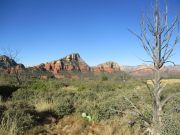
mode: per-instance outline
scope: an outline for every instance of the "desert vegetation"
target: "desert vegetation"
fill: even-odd
[[[1,121],[0,126],[0,133],[3,135],[7,134],[10,135],[18,135],[25,134],[23,135],[57,134],[67,134],[82,135],[86,134],[107,135],[122,135],[141,134],[146,130],[148,125],[144,124],[144,120],[151,122],[153,117],[151,105],[152,101],[145,83],[148,79],[140,79],[128,78],[128,80],[119,79],[103,74],[88,80],[62,79],[64,80],[50,79],[28,79],[20,86],[15,82],[3,76],[1,76],[0,95],[1,93],[0,110],[0,117]],[[177,96],[168,103],[164,109],[163,118],[162,116],[163,128],[159,131],[164,135],[171,135],[180,134],[179,125],[180,127],[179,118],[180,98]],[[164,89],[162,98],[170,94],[178,91],[180,86],[180,82],[174,82],[173,84],[171,80]]]
[[[128,30],[141,41],[142,45],[150,60],[144,62],[152,63],[149,65],[142,65],[134,67],[128,66],[120,66],[117,62],[110,61],[91,67],[82,59],[78,53],[73,53],[57,60],[30,67],[26,67],[22,64],[18,64],[18,51],[10,49],[5,49],[1,52],[0,59],[0,135],[142,135],[180,135],[180,66],[178,66],[170,59],[179,41],[179,34],[178,36],[179,25],[178,16],[169,24],[168,7],[166,2],[164,12],[162,12],[158,0],[156,2],[151,16],[143,16],[140,25],[140,35],[131,30]],[[168,62],[176,66],[165,66]]]

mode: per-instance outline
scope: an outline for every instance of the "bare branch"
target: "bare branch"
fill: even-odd
[[[172,30],[173,30],[176,25],[177,25],[178,21],[178,16],[176,16],[172,24],[171,25],[166,31],[164,35],[164,37]]]
[[[142,40],[142,38],[136,33],[129,29],[127,30],[134,35],[140,40]]]
[[[7,56],[11,59],[15,60],[17,63],[19,61],[18,54],[19,56],[20,51],[16,49],[8,48],[3,48],[1,49],[3,54]]]
[[[167,61],[163,64],[168,63],[170,63],[174,65],[172,66],[176,66],[176,65],[173,61]]]
[[[159,0],[156,0],[156,5],[153,14],[152,20],[148,17],[146,15],[146,23],[144,19],[144,17],[141,21],[141,34],[139,35],[131,31],[130,32],[134,34],[142,43],[142,45],[147,54],[152,58],[153,68],[149,68],[139,69],[131,72],[135,72],[141,70],[148,69],[152,69],[154,72],[154,80],[152,80],[153,84],[152,89],[146,82],[146,85],[149,91],[152,98],[152,108],[153,112],[152,129],[156,132],[158,133],[155,126],[157,126],[157,124],[160,128],[162,124],[162,119],[160,114],[164,113],[163,112],[162,109],[165,104],[173,97],[178,95],[179,94],[174,94],[169,96],[164,100],[161,103],[161,98],[160,98],[165,86],[166,85],[162,86],[162,81],[160,69],[167,63],[171,63],[175,66],[175,63],[169,60],[176,46],[179,41],[179,37],[177,36],[175,40],[173,42],[173,35],[174,33],[177,28],[179,32],[179,20],[178,22],[179,17],[177,15],[174,19],[171,24],[170,26],[168,23],[168,13],[167,0],[166,3],[165,13],[160,12],[159,4]],[[141,117],[141,113],[135,105],[130,101],[126,98],[126,99],[139,114]]]
[[[145,60],[141,58],[137,57],[138,59],[146,63],[150,63],[154,64],[153,61],[147,60]]]
[[[147,82],[143,82],[146,86],[149,92],[152,99],[156,96],[155,95],[153,91],[150,87]],[[154,81],[152,80],[151,80],[153,84],[154,86]]]
[[[166,86],[166,83],[163,87],[162,85],[158,92],[158,95],[160,95],[163,91]]]
[[[129,29],[128,28],[129,32],[130,32],[138,38],[141,42],[144,49],[151,58],[153,59],[152,53],[147,46],[147,44],[145,42],[146,38],[145,40],[142,33],[141,32],[141,36],[140,36],[131,30]],[[148,46],[149,46],[149,45],[148,44]]]
[[[153,134],[153,132],[152,129],[148,128],[142,133],[142,135],[147,135],[148,134],[149,135]],[[148,133],[149,133],[149,134]]]
[[[173,98],[180,95],[180,92],[176,93],[175,93],[171,95],[170,95],[161,102],[161,103],[162,109],[166,103]]]
[[[146,15],[147,25],[149,27],[147,27],[150,33],[152,33],[153,37],[155,33],[155,29],[151,21],[150,22],[150,18],[147,16]]]
[[[134,102],[130,101],[127,97],[124,97],[125,100],[131,104],[131,106],[136,110],[134,110],[141,118],[141,120],[142,118],[147,125],[148,125],[152,124],[151,123],[140,111],[133,103]]]
[[[131,104],[131,105],[136,111],[139,115],[143,115],[139,110],[132,102],[133,101],[131,101],[126,97],[124,97],[125,100]]]
[[[148,69],[153,70],[151,71],[156,71],[156,69],[152,68],[141,68],[143,69],[134,70],[128,73],[131,73],[143,70]]]
[[[119,114],[125,114],[125,112],[120,110],[112,109],[114,108],[109,108],[110,110],[118,113]]]
[[[174,50],[175,48],[175,47],[179,41],[179,37],[176,37],[176,38],[172,47],[170,48],[172,49],[170,49],[164,54],[163,59],[164,57],[164,62],[166,62],[170,57],[170,56]]]

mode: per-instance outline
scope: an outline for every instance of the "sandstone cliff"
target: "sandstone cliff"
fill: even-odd
[[[69,55],[68,55],[65,57],[61,59],[50,62],[44,64],[44,63],[35,67],[35,68],[44,69],[48,71],[50,71],[54,73],[55,74],[57,74],[61,72],[62,71],[75,71],[86,72],[90,71],[90,68],[80,56],[78,53],[74,53]]]
[[[97,66],[92,68],[92,71],[95,72],[108,72],[109,73],[121,71],[121,67],[116,63],[112,61],[107,62],[102,64],[97,65]]]
[[[31,68],[34,70],[49,71],[55,75],[56,76],[60,75],[61,72],[66,71],[70,71],[87,72],[91,72],[95,73],[106,72],[110,73],[123,71],[131,75],[138,76],[146,76],[154,74],[152,68],[154,67],[151,65],[147,65],[129,66],[120,66],[118,63],[111,61],[106,62],[102,64],[96,65],[98,66],[91,67],[82,59],[78,53],[74,53],[69,55],[61,59],[50,62],[44,63],[34,67]],[[167,67],[163,67],[161,70],[161,72],[169,74],[175,74],[173,75],[180,74],[180,66],[171,66],[173,67],[168,66]]]

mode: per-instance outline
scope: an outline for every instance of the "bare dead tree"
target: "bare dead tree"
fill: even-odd
[[[20,54],[19,50],[15,49],[14,49],[7,47],[8,48],[3,48],[1,49],[2,53],[2,54],[7,56],[11,59],[12,59],[16,62],[20,61],[19,60],[19,52]]]
[[[2,54],[7,56],[8,57],[13,61],[17,63],[19,60],[19,51],[15,49],[9,48],[2,48]],[[8,67],[11,68],[8,70],[13,70],[13,75],[14,75],[16,80],[18,84],[19,85],[23,84],[22,83],[20,71],[17,69],[17,65],[16,65],[12,67]]]
[[[159,0],[156,0],[156,4],[155,9],[153,12],[153,14],[152,18],[151,18],[147,16],[143,16],[140,24],[141,32],[140,34],[136,34],[136,33],[130,30],[129,31],[133,34],[141,41],[142,45],[142,46],[151,59],[151,63],[153,63],[154,79],[152,80],[153,86],[153,88],[147,87],[149,88],[152,99],[152,105],[153,115],[152,113],[153,118],[150,127],[147,131],[151,134],[154,135],[158,135],[160,134],[159,129],[160,129],[162,125],[162,121],[163,109],[166,103],[175,96],[180,95],[180,92],[170,95],[162,100],[162,92],[164,88],[161,83],[162,81],[161,73],[160,71],[163,66],[167,63],[172,63],[174,64],[170,59],[175,48],[180,39],[178,35],[179,25],[178,16],[175,16],[175,17],[171,24],[169,24],[168,19],[168,11],[167,0],[166,3],[165,12],[161,12],[159,6]],[[177,29],[177,33],[175,33],[176,31]]]

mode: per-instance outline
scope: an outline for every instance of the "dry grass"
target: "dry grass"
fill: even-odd
[[[54,102],[50,102],[43,100],[41,100],[36,103],[35,104],[35,108],[37,112],[41,112],[50,111],[54,108],[55,105]]]
[[[18,118],[14,118],[14,121],[12,121],[12,118],[11,120],[9,115],[7,120],[2,119],[0,125],[0,134],[3,135],[17,135],[19,130],[17,126],[18,120]]]
[[[140,127],[136,126],[132,127],[128,126],[128,120],[131,118],[128,115],[122,118],[118,117],[117,118],[113,120],[109,120],[98,122],[89,122],[86,120],[77,115],[72,115],[70,116],[66,116],[62,119],[56,124],[49,126],[45,125],[40,127],[37,127],[28,131],[25,135],[30,135],[35,134],[40,131],[47,134],[69,135],[136,135],[140,133]]]
[[[67,87],[63,87],[63,90],[68,91],[76,91],[78,88],[74,86],[69,86]]]
[[[162,82],[162,84],[166,85],[167,84],[171,84],[180,83],[180,79],[163,79]],[[148,85],[149,84],[152,84],[152,81],[151,80],[147,80]]]

